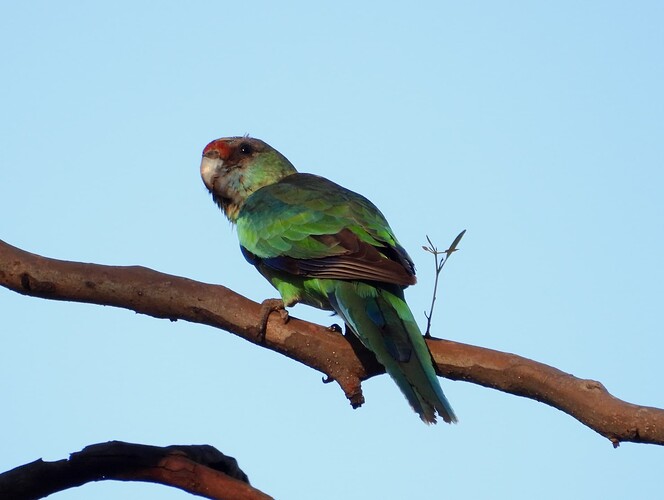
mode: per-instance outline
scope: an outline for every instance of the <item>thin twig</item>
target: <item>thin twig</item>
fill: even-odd
[[[466,231],[466,229],[459,233],[447,250],[440,252],[432,242],[428,235],[425,237],[430,245],[421,247],[426,251],[434,255],[435,265],[435,279],[431,305],[429,313],[424,313],[427,320],[427,327],[424,335],[427,339],[431,337],[430,331],[432,318],[435,302],[437,297],[437,293],[439,278],[443,268],[448,259],[453,252],[457,251],[457,247]],[[444,254],[444,256],[439,263],[439,256]]]

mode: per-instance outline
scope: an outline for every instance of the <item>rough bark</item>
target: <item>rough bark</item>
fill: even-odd
[[[161,273],[142,267],[116,267],[55,260],[31,254],[0,241],[0,285],[22,294],[56,300],[76,301],[120,307],[159,318],[180,319],[205,324],[228,331],[259,345],[285,355],[325,374],[328,380],[337,381],[354,408],[364,403],[360,382],[385,371],[370,354],[348,338],[331,329],[293,318],[285,323],[279,314],[269,315],[264,336],[260,326],[265,310],[258,304],[220,285],[212,285]],[[631,404],[614,397],[597,381],[580,379],[544,364],[512,354],[450,341],[432,338],[427,341],[440,375],[455,380],[463,380],[542,402],[567,413],[611,441],[615,446],[624,441],[664,445],[664,410]]]
[[[29,500],[42,498],[56,492],[79,486],[92,481],[110,480],[151,482],[175,487],[196,495],[215,500],[266,500],[272,498],[249,485],[246,474],[240,470],[235,459],[225,455],[209,445],[196,445],[160,447],[114,441],[87,446],[82,451],[71,454],[70,458],[53,462],[36,461],[16,468],[0,475],[0,499]]]

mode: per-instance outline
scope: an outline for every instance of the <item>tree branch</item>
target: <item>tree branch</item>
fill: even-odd
[[[222,286],[206,284],[158,272],[142,267],[115,267],[55,260],[28,253],[0,241],[0,285],[22,294],[56,300],[76,301],[121,307],[158,318],[179,319],[205,324],[226,330],[259,345],[280,353],[322,372],[338,383],[355,408],[363,403],[361,382],[384,371],[369,352],[331,329],[293,318],[285,323],[275,314],[268,319],[264,342],[260,342],[261,306]],[[624,441],[664,445],[664,410],[630,404],[614,397],[598,382],[576,378],[557,369],[516,355],[439,339],[427,339],[439,374],[450,379],[470,382],[539,401],[564,411],[611,441],[615,446]]]
[[[152,482],[175,487],[193,494],[216,500],[265,500],[273,498],[250,486],[246,474],[240,470],[234,458],[228,457],[209,445],[200,445],[160,447],[114,441],[87,446],[82,451],[71,454],[70,458],[54,462],[46,462],[39,460],[0,474],[0,498],[19,500],[28,500],[42,498],[56,492],[79,486],[92,481],[111,480]]]

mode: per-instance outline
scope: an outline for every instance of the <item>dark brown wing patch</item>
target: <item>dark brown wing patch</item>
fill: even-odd
[[[375,281],[405,286],[416,284],[416,280],[412,263],[403,250],[395,249],[388,247],[375,247],[362,241],[351,231],[346,228],[334,235],[320,235],[312,236],[331,248],[340,247],[345,250],[337,255],[315,259],[297,259],[285,256],[264,259],[260,259],[262,263],[277,270],[300,276],[334,279]],[[249,252],[243,249],[246,258]],[[253,259],[257,258],[251,254]]]

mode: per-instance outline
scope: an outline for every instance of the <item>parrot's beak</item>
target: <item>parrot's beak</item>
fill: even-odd
[[[213,191],[214,187],[214,183],[219,174],[223,165],[223,160],[219,158],[210,158],[206,156],[203,156],[200,167],[200,171],[202,179],[208,190]]]
[[[202,179],[208,189],[213,193],[217,179],[224,173],[224,165],[231,155],[231,148],[225,139],[219,139],[211,142],[204,148],[200,169]]]

